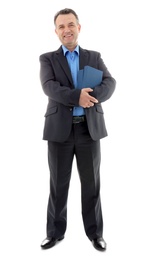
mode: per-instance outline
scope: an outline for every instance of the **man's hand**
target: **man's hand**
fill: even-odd
[[[89,93],[93,91],[93,89],[89,88],[83,88],[81,91],[79,102],[79,105],[84,108],[88,108],[94,106],[94,103],[98,103],[98,100],[90,95]]]

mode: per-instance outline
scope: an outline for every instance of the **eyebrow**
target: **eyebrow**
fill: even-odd
[[[75,23],[74,22],[70,22],[70,23],[67,24],[69,25],[74,25]],[[57,26],[59,27],[58,28],[65,26],[63,25],[65,24],[61,24]]]
[[[74,22],[70,22],[68,25],[76,24]]]

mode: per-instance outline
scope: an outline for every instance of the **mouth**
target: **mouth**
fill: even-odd
[[[65,38],[69,38],[73,36],[72,34],[68,34],[63,37]]]

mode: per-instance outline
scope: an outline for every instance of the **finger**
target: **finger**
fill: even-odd
[[[94,106],[94,103],[93,102],[89,102],[88,105],[88,106],[92,107],[90,106]]]
[[[91,96],[90,101],[94,103],[98,103],[98,100],[96,98],[92,97]]]
[[[91,88],[84,88],[83,90],[88,93],[88,92],[92,92],[94,90]]]

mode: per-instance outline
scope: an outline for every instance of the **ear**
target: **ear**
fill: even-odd
[[[79,33],[81,29],[81,25],[79,24],[78,24],[78,29]]]
[[[55,32],[58,36],[57,30],[55,28]]]

